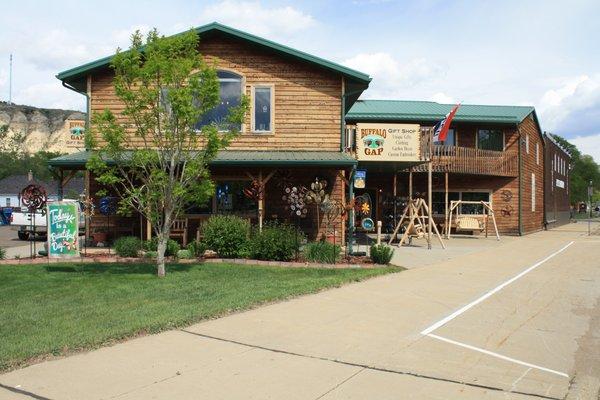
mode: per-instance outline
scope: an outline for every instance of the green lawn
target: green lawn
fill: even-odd
[[[246,309],[258,304],[295,296],[399,270],[395,268],[375,269],[305,269],[216,264],[195,265],[187,264],[168,264],[166,278],[160,279],[154,276],[155,266],[150,264],[53,264],[39,265],[0,266],[0,371],[25,365],[48,354],[59,355],[79,350],[92,348],[131,336],[185,326],[202,319],[222,315],[232,311]]]

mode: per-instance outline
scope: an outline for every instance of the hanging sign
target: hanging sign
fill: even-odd
[[[421,160],[420,137],[420,126],[417,124],[397,124],[375,123],[358,123],[356,131],[356,148],[357,160],[362,161],[412,162]]]
[[[58,201],[47,204],[47,214],[48,222],[47,227],[48,231],[47,235],[48,241],[48,257],[53,258],[66,258],[79,257],[78,232],[79,234],[79,210],[78,203],[74,201]]]
[[[355,171],[354,180],[354,188],[360,189],[364,189],[366,185],[366,170],[357,170]]]

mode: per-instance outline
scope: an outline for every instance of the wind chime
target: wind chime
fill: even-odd
[[[36,234],[36,227],[35,223],[37,209],[41,211],[43,217],[45,214],[45,208],[47,201],[47,192],[42,186],[35,184],[30,184],[21,191],[21,197],[23,204],[28,208],[30,223],[30,228],[33,238],[30,242],[30,255],[31,259],[36,253],[36,246],[35,242]]]
[[[306,187],[288,186],[284,186],[284,195],[282,196],[282,200],[287,203],[286,208],[294,219],[295,225],[296,261],[299,255],[298,253],[299,245],[298,240],[299,220],[306,217],[307,211],[305,199],[305,195],[307,191]]]

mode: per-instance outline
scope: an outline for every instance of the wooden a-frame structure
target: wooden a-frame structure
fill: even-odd
[[[446,225],[446,236],[448,240],[450,238],[453,214],[456,214],[457,230],[480,230],[485,230],[485,237],[488,238],[488,230],[490,217],[493,223],[495,234],[498,241],[500,238],[496,222],[494,210],[489,202],[483,201],[474,201],[452,200],[449,211],[448,222]],[[482,205],[483,210],[483,214],[467,215],[462,215],[458,213],[459,207],[462,204]],[[478,226],[476,227],[471,224],[469,220],[474,220],[479,216],[483,218],[483,229]],[[468,226],[460,228],[462,220],[466,220]],[[474,222],[478,224],[478,220]]]
[[[424,199],[419,198],[409,200],[395,229],[388,242],[388,245],[391,245],[398,233],[401,227],[406,223],[406,228],[398,244],[400,246],[410,237],[425,237],[428,243],[429,248],[431,248],[431,237],[429,229],[432,229],[435,233],[443,249],[446,249],[440,234],[433,220],[428,207]]]

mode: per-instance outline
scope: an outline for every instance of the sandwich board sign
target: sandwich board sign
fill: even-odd
[[[47,218],[48,258],[68,258],[79,257],[79,245],[78,241],[79,227],[79,209],[77,201],[58,201],[47,204]]]

